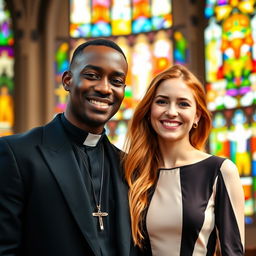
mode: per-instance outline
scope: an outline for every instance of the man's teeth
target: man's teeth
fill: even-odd
[[[108,106],[108,104],[107,103],[94,100],[90,100],[91,103],[96,105],[103,106]]]
[[[176,127],[180,125],[177,123],[163,122],[164,125],[170,127]]]

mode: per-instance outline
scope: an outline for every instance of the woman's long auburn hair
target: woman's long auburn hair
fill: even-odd
[[[145,95],[136,108],[132,119],[130,123],[125,144],[125,150],[128,154],[125,155],[123,160],[126,180],[129,186],[129,200],[131,220],[131,226],[133,239],[135,244],[142,248],[145,237],[145,232],[144,227],[146,212],[149,202],[149,193],[155,185],[157,181],[158,169],[162,160],[159,146],[157,140],[157,134],[153,129],[150,122],[150,110],[158,87],[164,80],[180,78],[193,92],[197,106],[197,110],[201,115],[197,128],[192,128],[190,132],[190,144],[199,150],[203,150],[211,129],[211,115],[206,106],[206,97],[204,87],[199,81],[188,69],[181,65],[174,65],[157,75],[150,84]]]

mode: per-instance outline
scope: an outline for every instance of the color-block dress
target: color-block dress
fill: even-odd
[[[215,251],[217,238],[219,237],[222,256],[237,256],[244,255],[244,195],[237,168],[230,160],[215,156],[211,156],[196,163],[169,169],[160,169],[158,182],[149,206],[146,219],[146,224],[153,256],[213,256]]]

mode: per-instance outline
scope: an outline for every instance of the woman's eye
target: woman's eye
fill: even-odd
[[[158,99],[157,101],[156,99],[156,104],[163,105],[163,104],[167,104],[167,101],[162,99]]]
[[[180,102],[179,105],[183,107],[189,107],[191,105],[187,102]]]

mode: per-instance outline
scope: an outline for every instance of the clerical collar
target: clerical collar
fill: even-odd
[[[63,113],[61,116],[61,121],[63,125],[65,130],[66,130],[73,141],[79,145],[83,145],[93,147],[97,145],[100,140],[105,136],[103,136],[105,133],[105,129],[101,135],[89,133],[88,132],[81,129],[75,126],[70,122],[67,120]]]
[[[96,146],[102,135],[88,133],[88,135],[85,140],[84,139],[83,145],[90,146]]]

